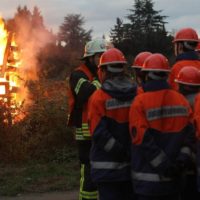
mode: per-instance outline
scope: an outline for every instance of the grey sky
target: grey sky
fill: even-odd
[[[132,8],[133,3],[134,5],[134,0],[68,0],[0,0],[1,5],[0,8],[0,14],[5,18],[13,17],[15,12],[18,5],[24,6],[25,4],[31,11],[35,5],[38,6],[44,18],[45,25],[50,29],[53,29],[54,32],[57,32],[58,28],[63,22],[66,15],[71,13],[76,14],[80,14],[84,17],[86,22],[84,27],[87,29],[93,29],[93,37],[99,37],[104,34],[108,36],[111,28],[115,25],[117,16],[125,20],[125,16],[129,13],[128,9]],[[166,26],[168,31],[177,30],[183,27],[191,27],[197,30],[200,35],[200,0],[153,0],[155,4],[154,5],[154,9],[158,10],[162,10],[161,15],[165,15],[169,17],[165,20],[169,23]]]

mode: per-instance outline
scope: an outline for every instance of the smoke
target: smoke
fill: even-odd
[[[42,48],[49,43],[51,43],[53,38],[51,33],[43,26],[38,26],[33,27],[31,23],[27,20],[23,18],[18,18],[14,21],[16,21],[17,32],[16,36],[16,40],[20,50],[21,64],[19,68],[19,75],[23,86],[20,86],[19,96],[26,101],[26,105],[32,104],[31,98],[27,87],[26,87],[28,82],[33,81],[37,81],[38,79],[38,66],[39,66],[37,57]]]
[[[20,70],[23,75],[23,79],[26,80],[38,80],[37,69],[38,65],[37,56],[41,49],[42,48],[50,42],[51,42],[52,37],[51,39],[50,33],[45,29],[39,28],[33,28],[29,26],[31,25],[27,23],[23,23],[23,19],[22,21],[18,21],[19,33],[18,31],[17,37],[17,41],[20,47],[21,51],[22,64],[20,68]]]

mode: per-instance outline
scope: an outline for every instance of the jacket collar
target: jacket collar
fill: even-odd
[[[151,91],[156,91],[166,89],[170,89],[170,87],[166,80],[151,80],[153,81],[149,81],[142,86],[144,91],[146,92]]]
[[[193,51],[188,51],[190,52],[186,52],[181,54],[177,56],[176,61],[185,60],[199,60],[199,58],[197,52]]]
[[[130,80],[130,78],[121,76],[123,77],[116,77],[113,79],[107,79],[102,85],[102,90],[109,94],[112,98],[115,98],[123,101],[125,100],[129,100],[133,99],[136,94],[136,88],[137,88],[135,84]]]

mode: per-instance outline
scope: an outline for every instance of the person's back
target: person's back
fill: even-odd
[[[179,92],[184,95],[193,110],[193,113],[195,117],[195,110],[197,109],[194,109],[195,99],[199,91],[200,87],[200,71],[196,68],[193,66],[184,66],[179,72],[177,78],[176,76],[175,82],[178,83],[179,88]],[[197,189],[197,184],[196,179],[197,175],[196,168],[196,143],[194,140],[193,162],[190,166],[186,172],[185,185],[183,188],[182,195],[182,200],[189,200],[191,199],[191,195],[194,195],[194,200],[199,200],[199,195]]]
[[[91,174],[93,181],[97,182],[100,200],[132,200],[133,193],[131,185],[130,164],[130,138],[128,124],[129,109],[132,101],[136,93],[136,87],[130,78],[125,75],[124,65],[126,62],[121,52],[114,48],[104,53],[101,58],[100,65],[100,69],[102,73],[102,79],[103,81],[101,89],[95,92],[91,97],[89,104],[89,119],[92,136],[92,145],[90,159],[91,157]]]
[[[173,66],[169,77],[169,82],[172,88],[176,90],[178,90],[178,86],[174,81],[177,77],[178,74],[183,67],[187,66],[191,66],[195,67],[200,70],[200,62],[197,52],[193,52],[189,53],[185,53],[189,56],[185,57],[184,55],[186,54],[182,54],[177,57],[176,62]]]
[[[154,54],[148,58],[144,65],[144,70],[147,71],[147,82],[143,85],[144,92],[136,97],[130,109],[130,132],[132,139],[132,156],[131,160],[133,184],[135,187],[135,191],[138,195],[138,199],[150,200],[153,199],[157,200],[168,199],[177,199],[180,193],[181,188],[182,174],[186,164],[191,159],[190,155],[191,151],[191,138],[194,139],[194,135],[190,135],[190,130],[193,130],[190,121],[191,110],[188,102],[181,94],[171,89],[167,81],[167,73],[169,69],[164,57],[159,54]],[[161,67],[163,63],[165,67]],[[158,65],[160,61],[160,66]]]
[[[197,164],[197,189],[199,193],[199,197],[200,195],[200,93],[196,96],[194,106],[194,121],[196,129],[196,133],[197,145],[197,160],[196,158]]]
[[[173,41],[174,45],[174,52],[176,57],[176,61],[172,68],[171,72],[169,76],[169,83],[173,89],[178,90],[178,86],[175,82],[175,80],[180,70],[185,66],[193,66],[199,69],[200,71],[200,62],[198,54],[195,50],[197,46],[199,41],[198,36],[195,30],[191,28],[186,28],[182,29],[177,32]]]

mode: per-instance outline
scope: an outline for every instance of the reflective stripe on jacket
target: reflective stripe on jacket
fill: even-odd
[[[89,140],[92,138],[91,137],[88,125],[88,100],[91,95],[94,91],[100,87],[100,83],[99,82],[90,71],[87,66],[83,65],[79,67],[71,74],[70,79],[70,87],[68,93],[69,103],[69,112],[70,110],[69,122],[68,124],[76,127],[76,131],[75,134],[76,140]]]
[[[178,176],[177,178],[166,176],[166,170],[178,161],[180,160],[186,162],[191,159],[193,142],[194,142],[193,128],[190,122],[191,118],[191,109],[189,104],[185,98],[182,95],[175,91],[170,89],[166,81],[152,81],[144,85],[145,93],[138,95],[135,99],[131,107],[129,116],[130,122],[130,131],[132,139],[132,156],[131,160],[132,176],[134,183],[136,193],[147,195],[167,195],[179,192],[181,179]]]
[[[128,127],[128,121],[129,109],[133,98],[125,100],[119,100],[112,97],[101,89],[96,91],[92,96],[89,102],[89,119],[92,136],[91,161],[91,172],[93,180],[97,182],[106,181],[122,181],[130,179],[130,137]]]

